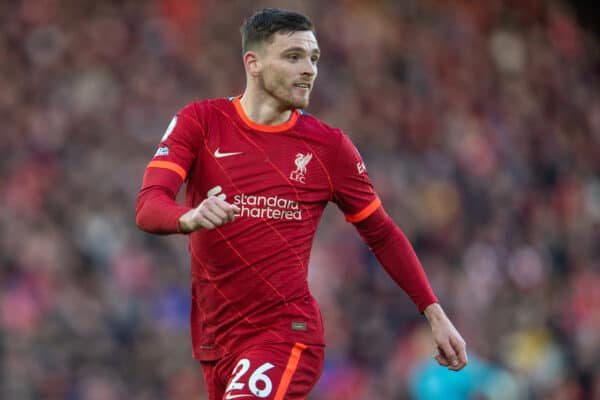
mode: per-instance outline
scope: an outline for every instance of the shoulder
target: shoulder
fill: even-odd
[[[230,98],[224,97],[225,98],[220,98],[197,100],[191,102],[181,109],[177,114],[182,115],[196,119],[200,119],[206,116],[219,110],[225,110],[231,107],[230,105],[231,101]]]
[[[301,114],[300,122],[301,122],[300,128],[304,137],[311,137],[328,148],[335,150],[336,159],[343,155],[350,155],[354,158],[359,154],[357,149],[351,138],[344,133],[342,129],[328,125],[320,119],[305,112]]]
[[[298,126],[303,132],[324,138],[326,138],[328,142],[337,143],[346,136],[340,128],[333,127],[313,115],[302,110],[298,110],[300,114],[300,117]]]

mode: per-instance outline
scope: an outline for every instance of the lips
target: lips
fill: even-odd
[[[310,89],[312,85],[309,83],[295,83],[294,86],[297,87],[306,89]]]

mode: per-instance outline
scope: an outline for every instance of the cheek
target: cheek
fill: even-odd
[[[264,80],[266,86],[272,88],[279,86],[284,82],[284,76],[278,70],[273,68],[268,68],[270,69],[265,70],[263,74],[263,82]]]
[[[289,81],[290,77],[293,75],[293,71],[289,70],[290,69],[283,67],[285,66],[274,64],[266,71],[269,76],[269,80],[273,82],[286,83],[284,82]]]
[[[271,75],[269,79],[269,83],[272,89],[280,92],[287,91],[289,86],[290,86],[285,74],[277,73],[275,73]]]

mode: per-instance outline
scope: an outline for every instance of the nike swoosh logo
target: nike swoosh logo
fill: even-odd
[[[229,392],[225,397],[226,400],[238,398],[245,397],[249,397],[252,395],[245,394],[235,395],[231,395]]]
[[[221,153],[219,150],[219,148],[217,148],[214,153],[214,155],[216,158],[220,158],[237,155],[242,154],[242,152],[237,152]]]

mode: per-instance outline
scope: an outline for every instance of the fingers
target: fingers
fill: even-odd
[[[439,365],[447,367],[450,365],[449,361],[447,360],[441,351],[441,350],[438,349],[438,354],[434,357],[436,361],[437,361]]]
[[[231,206],[224,201],[215,197],[211,197],[203,201],[198,208],[198,212],[200,221],[204,220],[209,222],[208,226],[203,227],[210,229],[221,226],[233,220],[231,215],[232,213]]]
[[[199,221],[205,229],[212,229],[216,227],[220,226],[226,223],[227,216],[223,212],[224,216],[220,216],[219,213],[206,209],[199,213]]]
[[[447,343],[440,344],[438,347],[438,354],[434,357],[438,364],[454,371],[458,371],[465,367],[468,361],[466,351],[465,341],[460,338],[451,337]]]
[[[239,214],[240,210],[237,206],[231,204],[215,196],[211,196],[203,201],[196,210],[197,212],[195,217],[200,226],[206,229],[212,229],[234,221],[236,214]]]
[[[446,366],[450,369],[455,370],[459,363],[458,358],[453,348],[448,341],[443,343],[441,343],[438,347],[439,352],[438,357],[439,355],[443,362],[440,362],[437,356],[436,359],[442,365]]]
[[[465,341],[461,338],[451,337],[450,342],[454,350],[456,355],[457,355],[458,363],[455,367],[457,371],[463,368],[468,363],[468,359],[466,351],[466,345]]]
[[[235,217],[240,215],[241,210],[238,206],[232,205],[230,204],[231,209],[229,213],[228,213],[230,218],[230,222],[233,222],[235,218]]]
[[[222,198],[215,197],[214,200],[214,204],[218,210],[222,210],[226,215],[228,222],[233,222],[234,219],[237,214],[238,216],[240,212],[240,208],[221,199]]]
[[[204,210],[202,214],[204,218],[205,218],[211,222],[216,226],[222,225],[228,222],[230,218],[228,212],[222,208],[213,206]]]

